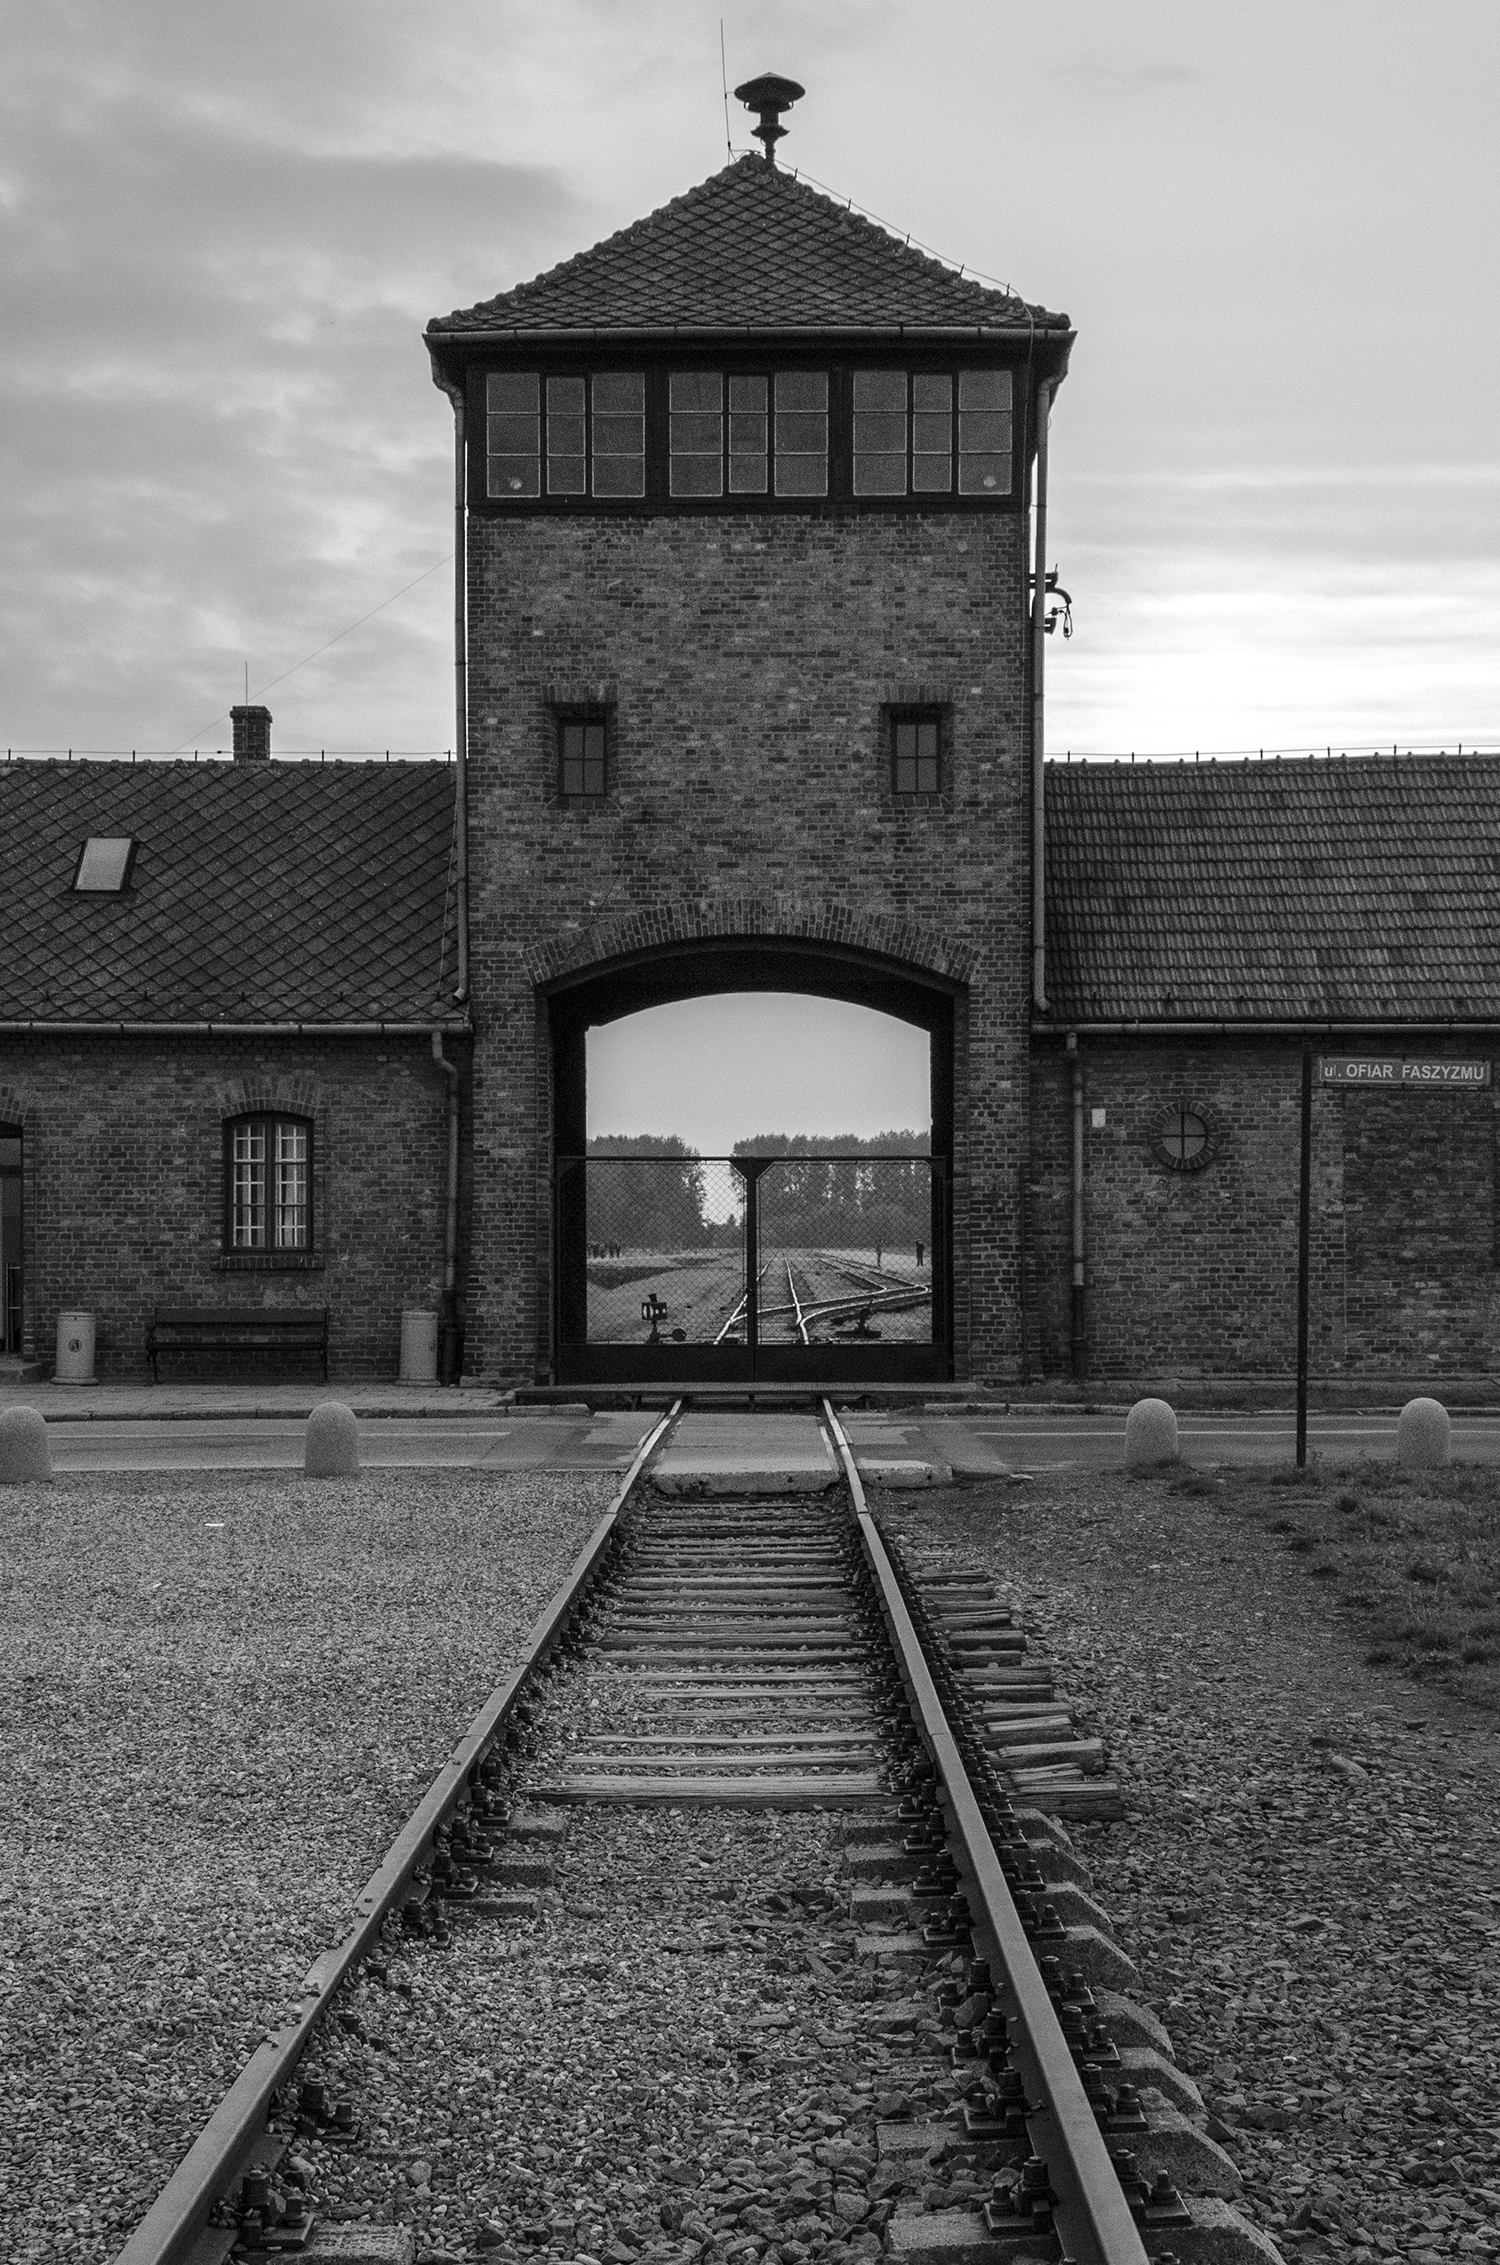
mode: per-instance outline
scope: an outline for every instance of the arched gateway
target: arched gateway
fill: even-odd
[[[1029,648],[1028,518],[1038,422],[1072,345],[1067,321],[944,269],[759,158],[744,158],[653,216],[535,281],[429,326],[435,372],[457,409],[465,530],[468,860],[474,1052],[469,1367],[558,1381],[722,1376],[1007,1376],[1021,1362],[1021,1203],[1027,1135],[1034,722]],[[661,1191],[684,1162],[668,1159],[653,1198],[646,1170],[602,1172],[585,1153],[585,1031],[649,1004],[744,989],[801,992],[877,1006],[930,1034],[931,1155],[790,1167],[737,1165],[715,1200],[697,1179],[674,1237]],[[822,1309],[823,1325],[799,1331],[798,1301]]]

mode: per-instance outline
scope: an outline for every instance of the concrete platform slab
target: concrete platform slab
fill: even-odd
[[[836,1485],[839,1474],[831,1451],[814,1415],[777,1412],[721,1413],[689,1410],[656,1461],[651,1475],[660,1492],[669,1496],[733,1494],[777,1495],[824,1492]]]

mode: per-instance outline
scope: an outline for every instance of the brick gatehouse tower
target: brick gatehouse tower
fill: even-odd
[[[1029,571],[1039,432],[1073,344],[1069,322],[920,255],[774,164],[775,116],[799,89],[770,80],[740,91],[761,113],[767,156],[746,156],[642,221],[527,284],[432,323],[425,338],[458,420],[467,696],[465,795],[473,1062],[473,1186],[466,1362],[472,1373],[563,1381],[620,1376],[1016,1377],[1023,1359],[1023,1207],[1028,1110],[1037,629]],[[809,992],[879,1007],[929,1031],[933,1069],[930,1324],[922,1341],[854,1329],[840,1345],[762,1344],[744,1322],[611,1342],[590,1318],[596,1232],[583,1188],[585,1031],[637,1008],[724,990]]]

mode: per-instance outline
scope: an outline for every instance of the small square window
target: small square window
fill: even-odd
[[[603,797],[607,789],[607,726],[604,716],[561,716],[558,720],[559,791],[563,798]]]
[[[136,847],[135,838],[128,837],[90,837],[82,846],[72,885],[74,890],[81,893],[122,893],[128,884]]]
[[[935,795],[941,791],[941,716],[937,710],[897,710],[891,711],[892,791],[899,796]]]

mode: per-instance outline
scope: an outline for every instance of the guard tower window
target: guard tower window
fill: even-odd
[[[827,372],[736,373],[727,376],[720,371],[673,371],[669,378],[669,492],[673,497],[694,498],[768,494],[773,482],[777,495],[822,496],[828,493],[829,395]]]
[[[890,713],[892,773],[892,791],[899,796],[935,795],[941,791],[941,712],[935,709],[893,709]]]
[[[312,1126],[306,1119],[250,1115],[227,1122],[225,1129],[225,1246],[233,1250],[275,1249],[304,1250],[311,1248]]]
[[[719,371],[672,371],[669,383],[670,445],[670,492],[675,496],[720,496],[724,491],[724,377]]]
[[[826,496],[828,489],[828,377],[826,372],[782,372],[777,372],[774,381],[775,492],[780,496]]]
[[[523,502],[543,496],[641,498],[645,492],[645,379],[641,371],[548,376],[544,382],[539,372],[491,372],[486,381],[487,494],[496,500]]]
[[[958,460],[958,494],[1000,497],[1009,494],[1012,484],[1012,379],[1009,370],[966,370],[959,373]]]
[[[955,433],[955,380],[952,374],[885,369],[855,371],[853,379],[853,491],[855,496],[962,495],[1002,498],[1012,489],[1011,372],[967,370],[957,376],[957,425]]]
[[[564,799],[605,796],[607,788],[607,724],[603,715],[562,715],[558,720],[559,792]]]

